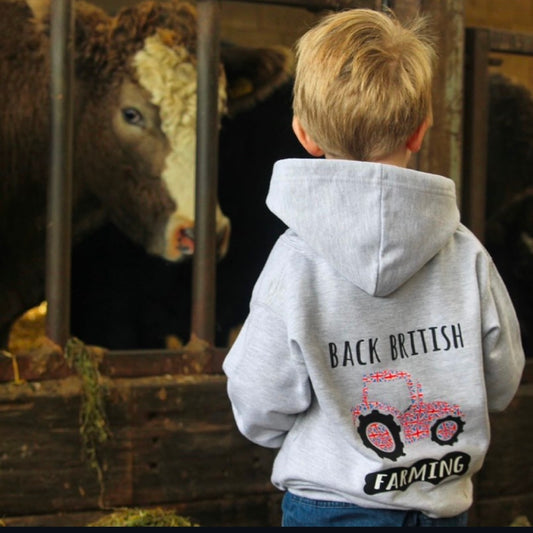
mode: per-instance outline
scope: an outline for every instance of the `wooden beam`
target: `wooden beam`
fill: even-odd
[[[489,47],[492,52],[507,53],[521,55],[533,55],[533,34],[529,34],[490,29],[489,32]]]
[[[463,0],[420,0],[421,12],[431,17],[434,29],[437,33],[439,59],[434,79],[433,104],[434,124],[430,129],[418,157],[418,169],[448,177],[455,182],[459,200],[461,195],[463,169],[462,164],[463,128],[462,122],[463,100],[464,31],[464,9]]]
[[[473,231],[480,240],[484,241],[485,222],[488,129],[489,83],[488,63],[489,59],[489,30],[467,28],[466,33],[465,89],[464,94],[464,156],[463,160],[464,174],[464,183],[462,193],[462,222]]]

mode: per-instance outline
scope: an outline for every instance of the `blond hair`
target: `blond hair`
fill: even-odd
[[[426,18],[418,16],[407,26],[403,27],[391,12],[385,13],[367,9],[352,9],[327,16],[300,38],[296,45],[297,64],[294,90],[293,111],[308,134],[325,153],[336,158],[372,161],[391,154],[409,139],[426,118],[431,117],[431,83],[436,52]]]

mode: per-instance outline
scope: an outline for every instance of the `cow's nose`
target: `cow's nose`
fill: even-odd
[[[195,249],[194,234],[194,226],[180,226],[176,232],[176,248],[184,255],[192,255]]]
[[[195,230],[193,225],[187,224],[182,224],[175,230],[173,242],[175,251],[179,252],[181,256],[192,255],[195,253]],[[222,258],[226,255],[229,245],[231,231],[229,221],[217,230],[216,239],[216,254],[218,259]]]
[[[194,227],[186,227],[182,229],[183,234],[185,237],[190,239],[194,241]]]

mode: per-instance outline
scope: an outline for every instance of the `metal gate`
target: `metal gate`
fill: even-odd
[[[193,280],[191,310],[191,339],[201,339],[200,349],[207,354],[207,361],[202,364],[202,372],[221,372],[221,363],[227,349],[214,347],[216,271],[215,248],[215,207],[217,200],[218,147],[217,70],[220,58],[220,4],[218,0],[198,0],[197,5],[198,23],[198,89],[196,177],[195,253],[193,259]],[[51,85],[52,125],[51,170],[48,199],[46,258],[46,298],[48,305],[46,335],[59,346],[64,346],[70,334],[70,272],[71,238],[72,152],[72,105],[74,8],[72,0],[55,0],[51,3],[52,78]],[[187,370],[191,353],[186,349],[182,351],[171,350],[113,351],[113,375],[123,375],[120,369],[124,360],[124,372],[131,372],[128,356],[148,355],[152,358],[147,373],[156,372],[159,359],[167,372]],[[247,0],[253,3],[273,4],[319,10],[333,10],[358,7],[380,8],[387,3],[377,0]]]

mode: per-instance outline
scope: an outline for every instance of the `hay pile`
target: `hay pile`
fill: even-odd
[[[521,515],[517,517],[516,517],[510,525],[510,527],[531,527],[531,524],[528,519],[527,516]]]
[[[8,342],[8,351],[13,354],[17,355],[29,352],[39,346],[46,343],[46,335],[45,331],[46,323],[47,303],[43,302],[39,305],[30,309],[21,316],[13,325],[10,331]]]
[[[199,527],[199,525],[193,523],[187,518],[180,516],[169,510],[165,510],[158,508],[148,510],[135,508],[131,509],[126,508],[122,508],[90,524],[89,527]]]

